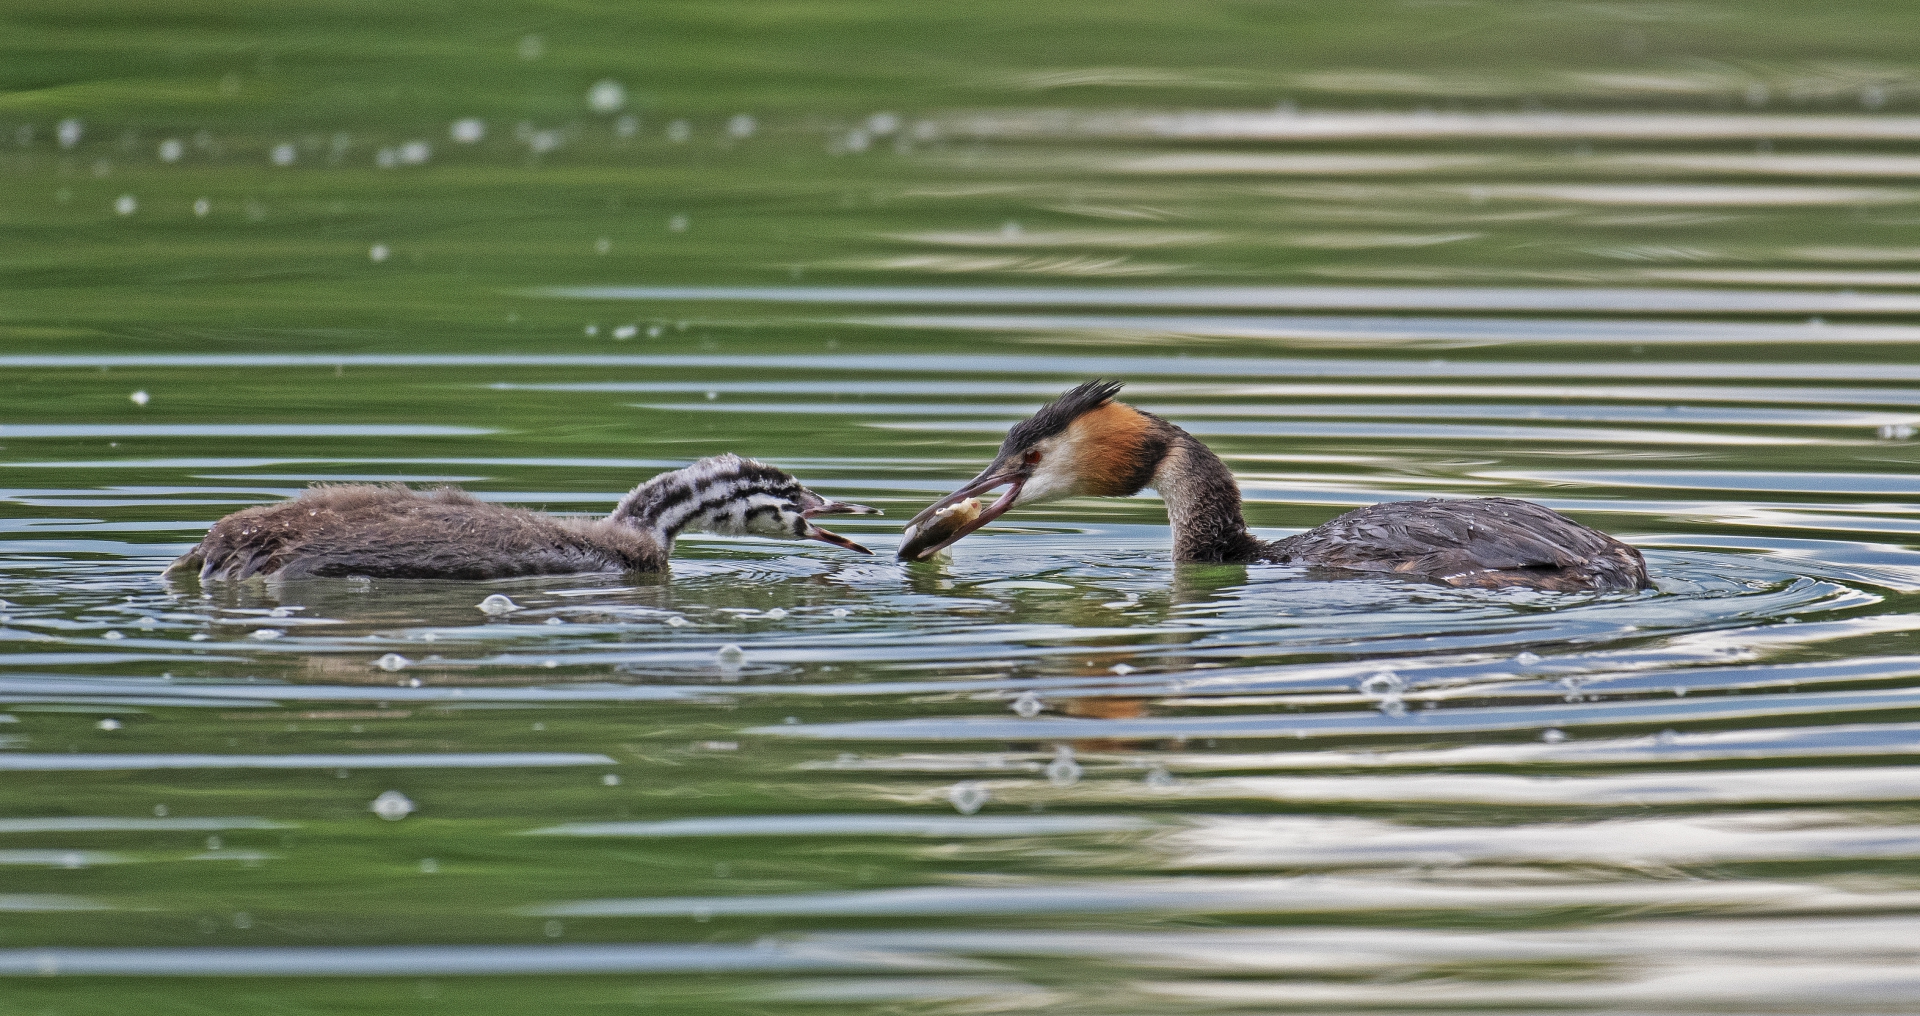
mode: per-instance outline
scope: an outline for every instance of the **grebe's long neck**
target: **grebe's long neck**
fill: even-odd
[[[1161,421],[1168,448],[1154,473],[1153,484],[1166,504],[1174,540],[1175,562],[1244,563],[1262,559],[1266,544],[1247,532],[1242,513],[1240,492],[1227,465],[1203,443],[1177,426]]]

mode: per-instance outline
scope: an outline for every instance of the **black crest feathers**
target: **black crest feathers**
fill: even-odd
[[[1078,385],[1011,429],[1001,448],[1001,455],[1013,453],[1062,432],[1076,419],[1111,402],[1123,386],[1121,381],[1095,380]]]

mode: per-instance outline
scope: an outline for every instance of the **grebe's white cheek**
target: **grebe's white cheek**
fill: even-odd
[[[1078,478],[1071,471],[1064,457],[1044,458],[1023,486],[1016,501],[1017,506],[1073,496],[1078,492]]]

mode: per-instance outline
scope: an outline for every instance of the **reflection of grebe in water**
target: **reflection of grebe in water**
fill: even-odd
[[[1207,446],[1171,422],[1114,401],[1119,383],[1093,381],[1075,388],[1011,430],[993,463],[958,491],[932,505],[909,524],[899,557],[922,561],[1014,507],[1074,496],[1128,496],[1151,485],[1167,505],[1176,562],[1274,563],[1425,578],[1461,587],[1527,587],[1546,590],[1630,590],[1651,586],[1639,551],[1537,504],[1506,498],[1387,502],[1352,511],[1304,533],[1274,541],[1259,540],[1245,529],[1239,491],[1228,468]],[[992,505],[978,512],[934,513],[1005,485],[1009,489]]]
[[[727,453],[660,475],[632,489],[606,519],[576,519],[485,503],[453,487],[419,494],[400,485],[353,484],[316,487],[289,501],[246,509],[219,520],[200,543],[168,567],[166,575],[197,573],[201,579],[239,580],[255,575],[282,578],[357,576],[396,578],[486,579],[543,574],[664,571],[677,534],[683,530],[817,540],[867,554],[866,548],[810,522],[821,514],[880,514],[876,509],[824,499],[780,469]]]

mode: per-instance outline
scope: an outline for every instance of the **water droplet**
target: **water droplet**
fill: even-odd
[[[518,44],[517,51],[520,59],[528,61],[536,60],[542,57],[544,53],[544,40],[542,36],[535,34],[530,34],[521,38]]]
[[[397,821],[405,818],[416,810],[415,803],[399,791],[389,790],[376,797],[369,807],[372,812],[380,818],[387,821]]]
[[[589,323],[584,328],[584,334],[588,337],[597,337],[600,331],[598,323]]]
[[[104,632],[102,638],[109,640],[120,640],[124,638],[123,634],[116,630],[109,630]]]
[[[1398,697],[1388,697],[1378,702],[1377,709],[1383,714],[1392,718],[1400,718],[1405,716],[1407,710],[1404,700]]]
[[[596,240],[594,247],[597,254],[602,255],[609,254],[612,248],[612,241],[608,238],[603,237]]]
[[[1877,431],[1878,437],[1883,440],[1905,440],[1913,437],[1916,432],[1915,428],[1909,425],[1901,424],[1892,424],[1879,427]]]
[[[835,608],[829,612],[831,617],[842,618],[850,616],[850,611],[844,608]]]
[[[1529,651],[1523,651],[1514,657],[1515,663],[1525,666],[1531,665],[1539,662],[1541,658],[1536,654]]]
[[[562,625],[566,623],[564,619],[557,616],[546,618],[543,624],[553,626]]]
[[[614,128],[616,136],[623,139],[631,138],[638,132],[640,125],[639,119],[632,115],[623,115],[616,120]]]
[[[284,618],[292,616],[295,612],[294,608],[282,606],[270,609],[268,616],[276,618]]]
[[[1405,688],[1405,683],[1402,678],[1390,671],[1380,671],[1362,681],[1359,686],[1360,693],[1371,698],[1383,698],[1398,697]]]
[[[486,126],[484,121],[474,118],[467,118],[453,122],[450,127],[449,133],[452,140],[461,144],[472,144],[477,143],[484,139],[486,132]]]
[[[56,134],[59,145],[64,149],[70,149],[76,146],[82,138],[84,131],[83,123],[77,119],[65,119],[58,124]]]
[[[405,669],[410,666],[412,661],[402,655],[390,652],[382,655],[373,663],[377,668],[387,672],[397,672]]]
[[[1657,734],[1655,738],[1656,743],[1662,746],[1669,746],[1677,743],[1678,735],[1673,729],[1664,729]]]
[[[223,841],[221,837],[217,835],[212,835],[207,838],[205,842],[205,849],[212,851],[216,851],[223,848]]]
[[[690,623],[684,618],[679,616],[671,616],[665,622],[668,626],[677,628],[686,626]]]
[[[241,930],[246,930],[251,928],[253,923],[250,914],[246,912],[238,912],[232,915],[231,922],[234,928]]]
[[[666,135],[669,141],[676,143],[686,142],[691,137],[691,127],[685,120],[675,120],[669,124],[666,130]]]
[[[602,776],[601,781],[604,786],[610,787],[619,786],[621,781],[620,777],[616,774],[612,773],[608,773]]]
[[[123,194],[116,199],[113,206],[114,211],[121,216],[129,216],[135,213],[138,208],[137,198],[130,194]]]
[[[369,250],[369,257],[372,262],[377,263],[382,263],[389,259],[391,252],[389,247],[385,244],[375,243]]]
[[[984,784],[973,781],[962,781],[949,786],[946,797],[959,814],[968,815],[976,814],[990,799],[990,792]]]
[[[283,630],[270,628],[257,629],[250,633],[251,638],[264,641],[277,639],[282,637],[285,633]]]
[[[688,216],[684,214],[676,214],[669,219],[668,226],[669,230],[676,233],[684,232],[689,228],[690,220]]]
[[[196,217],[204,217],[211,213],[211,203],[209,199],[202,197],[195,201],[193,207],[193,211]]]
[[[889,136],[899,129],[900,121],[898,115],[890,112],[880,112],[872,115],[867,119],[866,128],[871,134],[878,136]]]
[[[788,612],[782,608],[776,607],[766,611],[764,617],[770,620],[781,620],[788,616]]]
[[[1565,732],[1557,728],[1548,728],[1540,734],[1540,740],[1549,744],[1556,744],[1564,742],[1567,738]]]
[[[544,659],[542,666],[546,669],[556,669],[559,665],[559,661],[550,658],[545,660]]]
[[[626,324],[614,328],[612,332],[612,337],[617,340],[625,341],[634,338],[638,332],[637,326],[633,324]]]
[[[295,162],[297,155],[295,145],[288,143],[283,143],[273,148],[271,152],[271,160],[275,166],[290,166]]]
[[[547,937],[552,938],[556,938],[561,937],[564,932],[564,927],[561,921],[557,920],[548,920],[544,926],[544,932]]]
[[[1108,668],[1111,673],[1123,676],[1134,672],[1138,669],[1126,663],[1118,663]]]
[[[158,157],[164,162],[171,163],[178,162],[184,153],[184,147],[178,139],[168,139],[161,142],[158,148]]]
[[[735,114],[728,122],[727,131],[729,136],[736,139],[745,139],[751,137],[757,130],[757,120],[749,114]]]
[[[1044,708],[1042,700],[1032,692],[1022,692],[1013,702],[1010,707],[1016,714],[1024,718],[1031,718],[1038,715]]]
[[[122,729],[122,722],[113,718],[103,718],[96,723],[96,727],[100,730],[110,732]]]
[[[154,806],[153,813],[156,817],[166,817],[169,813],[168,805],[162,804],[158,804]]]
[[[196,632],[189,636],[189,641],[205,641],[211,638],[209,634],[202,632]]]
[[[625,87],[619,82],[611,79],[603,79],[592,86],[588,92],[587,99],[590,108],[599,113],[613,113],[625,106],[627,96]]]
[[[420,165],[426,163],[431,157],[431,145],[425,141],[416,139],[406,142],[398,151],[398,158],[401,163],[408,165]]]
[[[1064,744],[1056,748],[1055,758],[1044,769],[1050,784],[1056,787],[1067,787],[1076,784],[1081,778],[1083,769],[1074,759],[1072,749]]]
[[[419,863],[419,869],[422,874],[433,874],[439,872],[439,866],[436,859],[432,858],[423,858]]]
[[[745,660],[744,650],[740,646],[733,644],[728,644],[719,648],[715,655],[718,665],[724,670],[737,670],[744,666]]]
[[[497,593],[488,595],[477,605],[477,609],[489,615],[503,615],[523,609],[506,595]]]
[[[1155,766],[1149,769],[1144,782],[1150,787],[1157,789],[1164,789],[1173,787],[1177,782],[1174,776],[1163,766]]]

